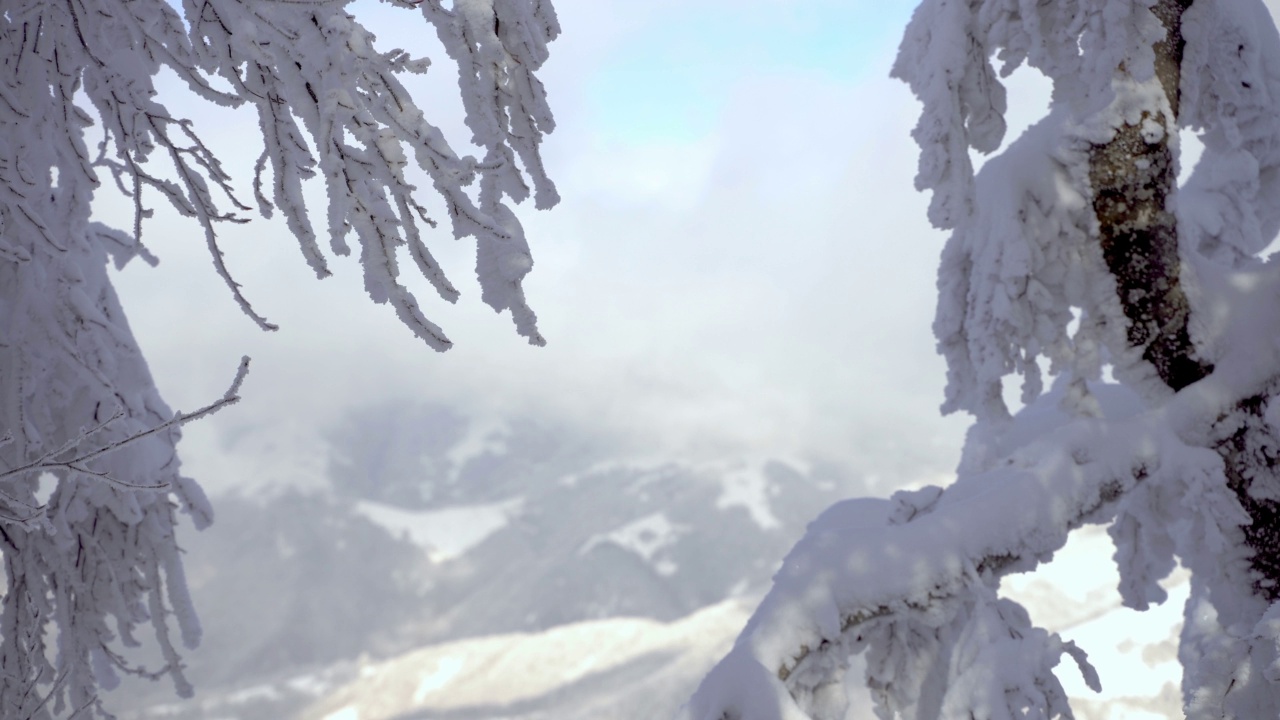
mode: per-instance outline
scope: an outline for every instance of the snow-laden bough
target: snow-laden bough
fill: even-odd
[[[269,2],[254,0],[8,0],[0,5],[0,548],[6,579],[0,610],[0,718],[109,717],[98,694],[125,674],[172,679],[180,695],[191,694],[178,645],[194,647],[201,638],[175,535],[179,512],[189,514],[198,529],[210,524],[213,514],[197,482],[180,474],[176,450],[181,424],[235,402],[246,364],[224,397],[196,413],[174,414],[161,399],[109,279],[107,262],[158,261],[142,240],[157,197],[199,227],[215,268],[244,312],[263,329],[274,329],[232,277],[217,238],[222,223],[242,223],[255,208],[237,198],[230,174],[191,121],[172,114],[157,92],[158,75],[166,70],[204,101],[256,109],[263,143],[252,187],[258,213],[281,213],[316,275],[329,275],[328,254],[349,255],[354,234],[369,296],[386,305],[427,345],[441,351],[451,344],[442,329],[426,317],[401,274],[404,253],[440,296],[452,303],[459,294],[432,256],[422,227],[436,227],[410,179],[414,164],[442,204],[448,239],[474,237],[482,299],[497,311],[510,310],[517,330],[533,344],[544,343],[521,287],[533,259],[511,204],[532,197],[537,208],[551,207],[559,199],[539,156],[540,141],[555,125],[536,74],[560,28],[549,0],[393,0],[389,3],[435,32],[458,68],[465,122],[481,158],[457,154],[413,98],[400,76],[427,71],[428,63],[401,50],[378,50],[375,38],[336,0]],[[110,228],[90,218],[95,192],[109,178],[133,207],[132,228]],[[303,195],[304,180],[317,176],[326,187],[328,252],[322,250]],[[131,659],[142,631],[154,636],[162,662],[148,668]],[[85,132],[99,122],[103,139],[92,149]]]
[[[935,333],[949,369],[944,412],[963,410],[975,416],[953,484],[836,504],[814,522],[775,576],[774,584],[726,658],[712,670],[679,715],[682,720],[832,720],[845,717],[848,657],[866,653],[865,678],[880,717],[996,719],[1072,717],[1058,677],[1064,657],[1095,691],[1101,684],[1083,649],[1031,623],[1026,610],[999,594],[1002,576],[1032,571],[1065,545],[1069,532],[1090,522],[1109,525],[1125,604],[1140,610],[1167,598],[1159,583],[1180,563],[1193,573],[1181,644],[1184,710],[1189,718],[1280,716],[1280,476],[1280,261],[1260,256],[1280,228],[1280,37],[1260,0],[1063,0],[925,0],[912,17],[894,69],[924,103],[914,136],[922,148],[917,187],[933,191],[930,220],[952,233],[942,254]],[[1025,64],[1055,83],[1050,113],[975,174],[969,151],[993,152],[1004,140],[1006,96],[1000,78]],[[1198,130],[1205,150],[1189,180],[1178,189],[1178,131]],[[1004,397],[1008,375],[1022,376],[1021,410],[1011,414]]]

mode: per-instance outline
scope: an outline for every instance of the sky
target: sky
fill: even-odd
[[[541,74],[558,124],[543,146],[547,164],[564,200],[550,212],[518,207],[536,263],[524,286],[549,345],[532,348],[479,300],[471,247],[444,234],[427,240],[464,295],[455,307],[438,300],[422,282],[413,283],[426,314],[450,335],[455,348],[440,355],[416,340],[387,307],[370,303],[354,259],[336,259],[333,277],[317,282],[282,222],[259,219],[221,232],[229,267],[252,303],[282,330],[265,334],[241,313],[215,274],[198,229],[159,211],[143,237],[162,262],[156,269],[135,263],[116,275],[117,289],[163,394],[175,409],[192,410],[222,394],[242,354],[254,359],[241,404],[189,428],[180,449],[186,470],[213,490],[311,483],[324,471],[326,433],[346,412],[388,401],[445,402],[483,419],[532,414],[603,434],[635,457],[703,459],[783,457],[837,462],[892,486],[944,481],[957,459],[966,419],[938,416],[945,371],[931,336],[936,261],[945,237],[923,219],[927,198],[912,189],[916,149],[909,136],[918,107],[905,86],[887,77],[910,3],[767,0],[700,1],[558,0],[562,31]],[[424,53],[436,63],[419,86],[420,104],[456,147],[465,143],[454,73],[430,29],[370,0],[356,0],[348,8],[378,35],[379,45]],[[173,112],[190,115],[248,197],[257,128],[252,114],[211,108],[188,98],[171,78],[161,86]],[[1013,125],[1029,122],[1045,102],[1041,87],[1015,78]],[[128,227],[128,205],[104,191],[96,206],[101,219]]]

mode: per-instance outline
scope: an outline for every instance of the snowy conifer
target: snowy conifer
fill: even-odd
[[[1180,562],[1193,577],[1181,640],[1184,709],[1188,718],[1275,718],[1280,712],[1280,314],[1280,259],[1261,256],[1280,230],[1280,38],[1262,0],[923,0],[908,28],[892,73],[908,83],[924,105],[914,136],[922,149],[917,186],[933,192],[929,219],[952,234],[942,254],[935,333],[949,369],[944,411],[969,411],[975,419],[953,484],[836,504],[814,523],[775,576],[775,584],[726,658],[712,670],[681,715],[690,720],[834,719],[845,717],[844,675],[851,653],[866,653],[866,678],[881,717],[997,719],[1072,717],[1056,672],[1065,657],[1096,690],[1100,681],[1082,649],[1032,624],[1025,609],[1000,594],[1001,577],[1034,570],[1064,545],[1070,532],[1086,524],[1108,524],[1126,605],[1141,610],[1167,597],[1158,583]],[[1020,66],[1034,68],[1054,82],[1050,112],[974,175],[970,149],[991,154],[1003,144],[1006,98],[1001,79]],[[1177,188],[1179,129],[1198,131],[1205,150],[1186,184]],[[1022,409],[1014,415],[1005,404],[1003,382],[1020,375]],[[1108,366],[1119,384],[1102,382]]]
[[[451,344],[399,278],[402,248],[443,299],[459,296],[430,254],[420,227],[431,224],[405,172],[412,161],[444,200],[453,237],[475,237],[482,299],[497,310],[510,310],[520,333],[542,344],[520,284],[532,264],[522,230],[506,201],[533,196],[539,208],[558,201],[539,159],[539,139],[554,126],[536,72],[559,28],[549,0],[391,1],[406,16],[434,29],[458,69],[466,122],[483,157],[459,156],[416,104],[398,76],[426,71],[428,62],[385,48],[338,1],[184,0],[179,10],[165,0],[5,0],[0,7],[0,543],[7,578],[0,615],[0,718],[104,717],[99,689],[113,687],[121,673],[171,678],[181,695],[190,694],[178,646],[195,647],[201,631],[187,594],[174,528],[178,513],[188,513],[198,528],[209,524],[212,512],[197,483],[180,475],[175,450],[180,424],[233,402],[248,365],[242,365],[225,397],[195,414],[174,414],[160,398],[110,283],[106,262],[156,261],[141,240],[151,204],[166,201],[201,230],[215,266],[241,307],[265,330],[275,327],[255,311],[226,268],[218,246],[217,227],[255,209],[234,195],[231,175],[198,136],[198,125],[171,113],[156,92],[157,73],[166,68],[209,103],[253,106],[260,121],[263,146],[252,188],[257,212],[281,212],[317,276],[328,275],[327,262],[303,199],[302,181],[318,174],[329,192],[324,227],[331,253],[346,256],[354,233],[371,299],[391,306],[414,333],[436,350]],[[133,228],[112,228],[93,221],[90,204],[101,182],[113,182],[135,204]],[[139,667],[127,656],[143,629],[154,637],[165,659],[160,667]],[[85,134],[99,122],[103,140],[95,146]],[[40,491],[42,474],[52,493]]]

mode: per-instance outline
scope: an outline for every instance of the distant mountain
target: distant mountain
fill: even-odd
[[[421,720],[441,718],[464,720],[556,718],[560,720],[652,720],[671,716],[692,690],[696,680],[729,646],[749,614],[742,602],[731,600],[711,606],[671,624],[641,618],[617,618],[576,623],[536,633],[505,634],[433,645],[384,662],[362,666],[356,679],[303,711],[298,720]]]
[[[526,483],[520,495],[506,501],[519,504],[506,523],[458,558],[438,565],[427,594],[429,610],[414,625],[415,633],[425,640],[437,641],[495,633],[540,630],[576,621],[624,616],[674,620],[700,608],[763,586],[812,514],[838,497],[834,482],[824,486],[796,468],[771,460],[758,465],[729,468],[691,466],[675,462],[650,466],[623,463],[585,468],[552,481]],[[733,504],[731,479],[752,474],[756,495],[743,494],[743,504]]]
[[[362,412],[334,437],[328,493],[279,492],[255,498],[218,497],[216,526],[186,539],[191,586],[206,631],[203,647],[189,656],[198,698],[178,702],[167,687],[132,680],[107,698],[122,720],[410,720],[428,718],[540,720],[652,720],[670,715],[733,640],[782,557],[818,512],[837,499],[873,491],[847,470],[797,460],[732,458],[717,462],[690,462],[675,458],[633,459],[588,432],[522,419],[480,425],[447,408],[391,406]],[[1080,720],[1147,720],[1178,715],[1175,625],[1186,578],[1173,578],[1173,602],[1142,615],[1119,608],[1106,533],[1085,529],[1036,577],[1007,579],[1004,590],[1026,604],[1036,621],[1079,642],[1099,666],[1106,695],[1094,698],[1067,668],[1062,674]],[[864,692],[854,702],[848,720],[871,720]]]
[[[334,433],[328,493],[281,492],[255,498],[215,497],[216,526],[186,538],[188,575],[205,630],[205,643],[188,657],[198,699],[176,702],[169,688],[139,681],[128,682],[107,701],[122,718],[170,717],[250,720],[285,717],[371,662],[428,645],[498,634],[538,633],[584,621],[626,617],[673,622],[709,606],[761,591],[810,518],[839,497],[866,492],[864,485],[839,468],[790,460],[734,458],[715,463],[617,457],[617,449],[585,432],[525,419],[479,425],[446,408],[391,406],[360,413]]]

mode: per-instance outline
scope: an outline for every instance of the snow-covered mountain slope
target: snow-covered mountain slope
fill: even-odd
[[[810,518],[839,497],[869,490],[848,470],[792,460],[729,458],[718,461],[628,457],[581,429],[557,427],[531,420],[476,424],[448,410],[391,408],[361,415],[359,432],[350,428],[334,441],[328,493],[288,491],[248,498],[215,497],[218,518],[213,530],[184,538],[192,590],[206,632],[202,647],[188,656],[197,699],[175,702],[170,687],[130,680],[108,700],[123,717],[281,718],[355,672],[360,656],[376,661],[429,645],[500,634],[534,634],[585,621],[622,617],[674,622],[711,605],[759,591]],[[415,445],[414,436],[432,437]]]
[[[726,650],[749,615],[743,602],[729,599],[671,623],[638,618],[616,618],[572,624],[537,633],[517,633],[465,640],[428,647],[382,662],[362,666],[358,678],[300,713],[299,720],[408,720],[412,718],[582,718],[651,719],[671,716],[715,657]]]

